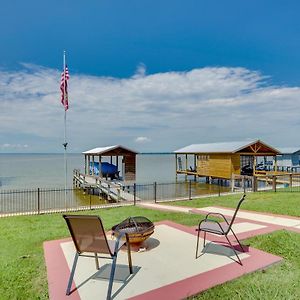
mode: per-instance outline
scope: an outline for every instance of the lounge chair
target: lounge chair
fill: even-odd
[[[224,236],[228,242],[228,243],[234,252],[237,258],[240,265],[242,265],[242,263],[235,249],[229,239],[228,235],[231,231],[243,252],[244,252],[244,250],[241,244],[236,235],[232,229],[232,226],[235,220],[238,211],[241,205],[244,200],[246,195],[243,195],[241,199],[239,201],[233,216],[230,222],[226,219],[224,215],[220,213],[214,213],[212,212],[207,214],[205,218],[201,221],[200,222],[197,229],[196,230],[198,233],[197,238],[196,255],[196,259],[198,258],[198,254],[199,242],[200,232],[203,231],[204,233],[204,237],[203,248],[204,250],[206,238],[206,233],[209,233]],[[220,217],[225,221],[225,225],[224,223],[222,224],[217,221],[208,218],[211,216],[215,216]]]
[[[122,246],[126,243],[128,255],[128,261],[130,274],[133,274],[130,249],[130,245],[128,241],[128,237],[126,234],[126,241],[120,239],[125,236],[121,233],[116,240],[107,240],[101,219],[97,216],[75,215],[63,215],[64,219],[65,219],[71,235],[76,249],[74,260],[66,291],[66,295],[70,295],[70,292],[77,262],[79,256],[90,257],[95,259],[97,271],[99,267],[98,257],[100,258],[112,259],[112,264],[107,295],[107,300],[111,299],[111,295],[118,252]],[[84,254],[85,253],[93,253],[93,256]],[[104,256],[99,256],[98,253],[106,255]]]

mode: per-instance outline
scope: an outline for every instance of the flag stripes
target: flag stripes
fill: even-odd
[[[61,75],[61,82],[60,86],[61,94],[61,102],[65,109],[65,111],[68,110],[69,106],[68,101],[67,81],[69,80],[69,73],[67,65],[66,65],[64,70]]]

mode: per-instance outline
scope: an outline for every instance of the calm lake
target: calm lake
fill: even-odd
[[[63,188],[65,175],[63,154],[0,154],[0,189],[48,188]],[[155,182],[164,183],[175,182],[175,156],[172,154],[139,154],[137,157],[137,172],[136,176],[138,184],[151,183]],[[67,171],[68,187],[72,187],[72,177],[73,169],[80,169],[82,172],[84,168],[84,156],[81,154],[68,154],[67,159],[68,173]]]

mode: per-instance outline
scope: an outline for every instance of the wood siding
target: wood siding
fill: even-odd
[[[132,155],[128,155],[124,156],[125,169],[124,180],[127,181],[134,181],[136,176],[136,155],[134,154],[130,154]]]
[[[197,174],[201,176],[215,177],[218,178],[231,179],[232,173],[236,174],[240,174],[240,154],[207,154],[205,155],[198,155],[197,160]]]

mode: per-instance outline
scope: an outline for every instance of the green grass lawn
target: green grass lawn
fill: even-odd
[[[48,299],[46,272],[42,245],[44,241],[57,239],[69,236],[65,222],[60,214],[51,215],[27,216],[0,218],[0,299]],[[247,241],[251,246],[285,257],[284,262],[265,271],[259,271],[236,280],[214,288],[200,295],[194,299],[300,299],[299,287],[300,277],[300,234],[283,231],[279,231],[274,233],[253,238]],[[130,216],[141,215],[147,217],[153,221],[170,220],[189,226],[196,225],[201,217],[197,215],[178,213],[154,211],[137,207],[124,207],[91,211],[85,213],[101,215],[106,229],[110,229],[115,224]],[[299,216],[300,195],[296,193],[281,193],[260,193],[247,195],[247,201],[243,204],[243,208],[255,210]],[[233,196],[220,197],[180,202],[180,206],[189,204],[195,207],[201,207],[209,205],[221,205],[234,208],[239,198],[238,194]]]
[[[43,249],[42,245],[44,241],[57,239],[69,236],[65,222],[60,214],[54,214],[52,215],[28,216],[23,216],[4,218],[0,219],[0,284],[0,299],[48,299],[48,292],[44,259]],[[189,226],[197,224],[200,216],[194,215],[188,216],[182,213],[175,213],[155,211],[132,206],[130,207],[97,210],[81,213],[84,214],[95,214],[100,215],[107,230],[111,228],[114,224],[118,223],[129,216],[143,215],[154,222],[162,220],[171,220]]]
[[[265,192],[247,193],[246,199],[243,203],[241,209],[278,214],[284,214],[292,216],[300,217],[300,192]],[[237,195],[224,196],[209,198],[211,197],[198,199],[179,201],[166,203],[168,204],[173,205],[187,206],[199,208],[204,207],[216,205],[217,206],[222,206],[226,207],[235,208],[239,199],[241,196],[241,194],[235,194]]]

